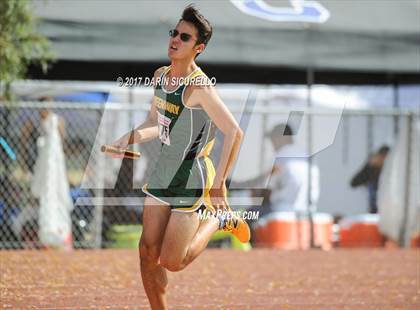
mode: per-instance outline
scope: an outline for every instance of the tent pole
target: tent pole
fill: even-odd
[[[350,116],[344,113],[342,115],[342,132],[343,138],[342,136],[343,141],[342,146],[342,160],[343,164],[347,165],[349,161],[349,148],[350,150],[349,143],[350,143],[349,139],[350,133],[349,135],[350,125]]]
[[[399,240],[399,246],[405,247],[408,245],[410,236],[407,236],[407,231],[409,211],[410,195],[411,166],[411,159],[412,161],[411,151],[413,124],[413,120],[414,116],[410,113],[407,117],[407,143],[405,163],[405,179],[404,186],[405,190],[404,197],[404,206],[403,204],[404,209],[402,222],[400,227]]]
[[[394,109],[398,109],[400,108],[399,95],[399,85],[398,81],[394,80],[393,87],[393,107]],[[394,123],[393,121],[394,129],[394,140],[395,140],[399,131],[399,117],[398,115],[394,115]]]
[[[104,206],[104,202],[105,174],[106,168],[105,157],[100,155],[96,151],[95,155],[97,159],[95,165],[95,171],[96,175],[95,180],[95,186],[94,195],[96,199],[98,199],[99,203],[95,205],[94,214],[94,223],[95,231],[94,248],[101,249],[102,247],[103,214]],[[105,144],[106,130],[106,126],[100,126],[102,117],[104,112],[97,111],[99,118],[98,124],[99,122],[97,137],[99,141],[99,145]]]
[[[313,130],[312,121],[312,115],[307,115],[308,122],[307,127],[307,145],[308,155],[307,159],[308,163],[308,178],[307,201],[307,212],[310,229],[310,248],[315,248],[314,233],[314,227],[312,209],[312,199],[311,195],[312,189],[312,134]],[[307,67],[306,73],[307,87],[307,107],[310,108],[312,107],[312,86],[314,82],[314,77],[315,73],[312,67]]]
[[[373,146],[373,134],[374,122],[373,115],[369,114],[367,117],[367,148],[368,158],[370,155],[374,151]]]
[[[260,171],[264,171],[265,166],[264,165],[264,164],[266,160],[265,156],[267,149],[267,143],[265,137],[265,136],[268,132],[268,114],[263,114],[262,119],[263,125],[262,132],[261,147],[262,151],[260,157],[259,167]],[[269,99],[264,99],[263,103],[265,107],[269,107]],[[255,94],[255,98],[254,103],[256,102],[257,94]],[[265,91],[268,90],[266,86]]]

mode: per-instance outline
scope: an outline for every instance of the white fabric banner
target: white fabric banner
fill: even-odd
[[[413,116],[411,138],[410,156],[407,154],[409,142],[409,123],[405,122],[401,129],[394,147],[386,160],[380,177],[378,193],[378,206],[380,218],[379,224],[381,232],[389,238],[395,241],[403,240],[406,246],[414,236],[420,232],[420,196],[419,192],[420,186],[420,120]],[[409,168],[408,185],[407,182],[407,161],[408,157],[410,158]],[[407,213],[405,216],[405,200],[408,192],[408,200]],[[401,232],[405,232],[404,236],[400,236]]]
[[[40,201],[39,215],[38,219],[39,229],[38,233],[40,241],[46,246],[61,247],[65,246],[71,235],[71,213],[73,206],[70,194],[70,190],[66,172],[65,159],[59,129],[59,118],[55,113],[50,113],[42,123],[43,134],[38,140],[38,157],[35,166],[34,175],[31,188],[32,192]]]

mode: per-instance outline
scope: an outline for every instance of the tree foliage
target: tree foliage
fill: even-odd
[[[11,85],[13,81],[25,78],[29,64],[40,65],[44,73],[48,69],[48,65],[52,62],[53,58],[49,42],[46,37],[38,32],[38,25],[39,21],[31,11],[31,3],[27,0],[0,0],[0,73],[1,89],[0,98],[2,97],[8,101],[12,99]]]

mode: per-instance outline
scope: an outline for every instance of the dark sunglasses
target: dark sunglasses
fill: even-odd
[[[181,33],[177,30],[175,29],[173,29],[169,31],[169,36],[173,38],[177,37],[179,33],[180,37],[180,38],[183,42],[187,42],[193,37],[190,34],[186,33]]]

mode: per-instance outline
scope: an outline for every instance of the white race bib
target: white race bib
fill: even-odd
[[[158,117],[158,124],[159,134],[159,138],[163,144],[170,145],[170,139],[169,134],[171,119],[165,116],[158,112],[157,111]]]

